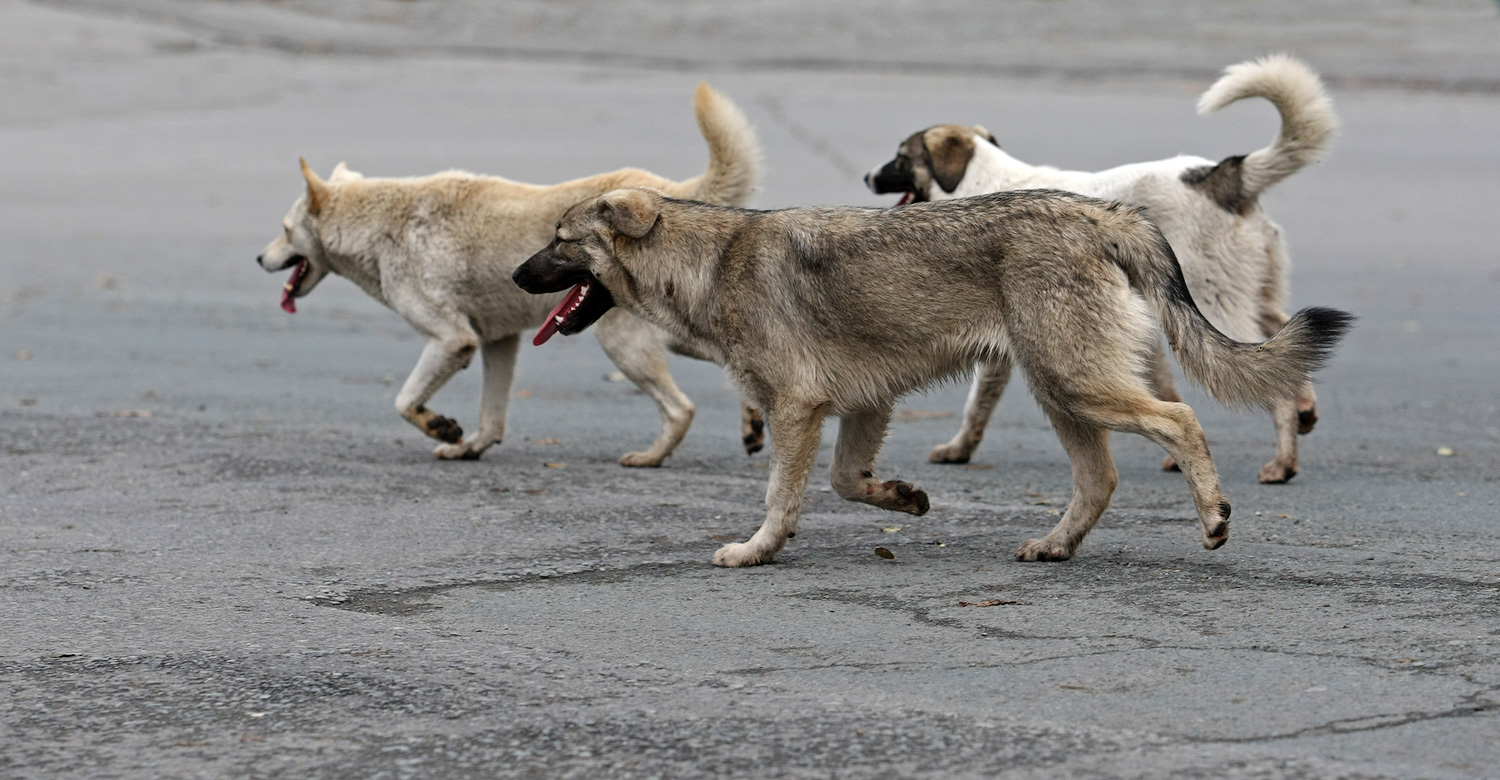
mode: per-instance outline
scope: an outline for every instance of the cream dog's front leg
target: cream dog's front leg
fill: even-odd
[[[506,429],[506,421],[519,343],[519,334],[512,335],[484,343],[481,348],[484,376],[480,416],[479,429],[459,442],[441,444],[433,451],[437,457],[447,459],[478,459],[489,446],[503,442]]]
[[[425,403],[459,370],[467,366],[477,347],[475,339],[471,333],[468,338],[430,339],[424,348],[419,360],[398,394],[395,403],[398,414],[431,437],[449,443],[459,442],[462,438],[462,429],[454,420],[440,415],[426,408]]]
[[[772,441],[772,466],[766,499],[767,513],[764,523],[748,542],[726,544],[714,554],[714,564],[727,567],[752,566],[770,562],[774,556],[796,532],[807,481],[818,449],[825,406],[782,402],[766,410]]]

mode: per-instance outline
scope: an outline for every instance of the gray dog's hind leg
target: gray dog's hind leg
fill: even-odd
[[[975,368],[975,375],[965,407],[960,430],[948,443],[934,448],[929,455],[929,461],[936,463],[967,463],[982,440],[993,411],[1008,383],[1012,368],[1012,361],[1009,353],[1003,352],[995,359],[977,364]]]
[[[831,472],[832,485],[836,493],[847,500],[920,516],[928,512],[929,504],[928,495],[905,481],[881,481],[873,474],[873,464],[887,432],[892,409],[888,406],[879,410],[846,415],[841,418]]]
[[[695,406],[675,383],[668,369],[666,347],[661,332],[640,319],[620,309],[606,315],[611,321],[598,323],[595,331],[602,348],[619,369],[657,404],[662,420],[662,431],[647,451],[627,453],[619,458],[619,464],[629,467],[658,467],[683,439],[695,415]]]
[[[1118,474],[1109,450],[1109,429],[1078,420],[1048,407],[1047,412],[1070,459],[1074,482],[1074,494],[1062,519],[1044,538],[1027,540],[1015,553],[1019,561],[1060,561],[1069,559],[1108,506],[1113,492],[1118,483]]]
[[[439,445],[433,452],[438,457],[448,459],[477,459],[491,446],[502,442],[505,434],[509,400],[520,338],[518,333],[481,345],[484,376],[479,429],[459,442]]]
[[[714,553],[714,564],[729,567],[751,566],[769,562],[791,536],[795,535],[808,479],[818,449],[825,409],[822,405],[779,402],[766,408],[772,443],[771,471],[766,497],[767,514],[764,523],[748,542],[726,544]]]

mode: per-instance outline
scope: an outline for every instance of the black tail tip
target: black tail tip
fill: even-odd
[[[1338,309],[1314,306],[1303,309],[1296,314],[1294,319],[1302,321],[1314,341],[1315,346],[1326,353],[1339,343],[1354,325],[1357,319],[1355,315]]]

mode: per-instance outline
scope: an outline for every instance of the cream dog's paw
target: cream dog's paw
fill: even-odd
[[[473,443],[466,441],[455,443],[447,443],[439,445],[433,450],[433,454],[439,459],[454,460],[461,459],[468,460],[479,459],[483,451],[473,447]]]

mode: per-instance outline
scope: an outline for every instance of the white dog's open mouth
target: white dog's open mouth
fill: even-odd
[[[310,268],[308,259],[302,258],[297,264],[288,282],[284,286],[281,301],[281,308],[288,313],[296,313],[295,299],[300,284]]]
[[[555,334],[573,335],[587,329],[614,305],[613,297],[606,288],[590,275],[588,279],[574,286],[557,306],[551,311],[533,339],[534,346],[541,346]]]

